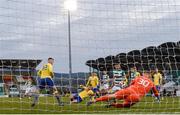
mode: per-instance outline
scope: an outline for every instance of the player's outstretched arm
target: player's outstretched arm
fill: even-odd
[[[41,76],[42,70],[39,70],[37,73],[38,76]]]
[[[86,87],[89,86],[90,82],[90,78],[89,77],[87,84],[86,82]]]
[[[88,88],[86,86],[82,85],[80,85],[80,88],[84,89]]]

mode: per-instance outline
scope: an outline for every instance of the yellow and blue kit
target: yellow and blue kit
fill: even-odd
[[[92,90],[88,90],[86,87],[85,89],[78,94],[78,93],[73,96],[74,99],[78,101],[76,102],[79,103],[84,100],[84,99],[93,95],[94,95],[94,92]]]
[[[48,86],[48,88],[52,88],[54,85],[54,83],[52,79],[54,77],[53,68],[52,64],[48,63],[42,66],[44,67],[42,69],[38,71],[38,76],[40,76],[39,84],[39,88],[42,89],[46,87],[44,86]]]

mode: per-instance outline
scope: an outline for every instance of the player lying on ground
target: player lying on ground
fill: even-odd
[[[99,98],[97,98],[93,101],[88,102],[87,106],[88,105],[90,105],[90,104],[102,101],[106,101],[116,98],[114,99],[122,100],[123,98],[124,102],[122,104],[114,103],[111,104],[107,107],[113,106],[118,108],[129,107],[130,107],[140,101],[146,94],[147,93],[148,93],[152,88],[153,92],[158,99],[159,101],[159,95],[157,90],[155,86],[151,80],[148,78],[150,77],[149,73],[144,73],[143,76],[138,77],[133,80],[130,85],[130,86],[124,89],[122,89],[118,91],[113,94],[109,94],[109,95],[102,96]]]
[[[54,92],[52,93],[55,97],[56,98],[59,105],[61,106],[64,104],[60,101],[60,97],[58,93],[57,88],[56,88],[52,79],[54,77],[53,68],[54,59],[52,58],[48,58],[48,63],[44,65],[42,69],[40,71],[39,69],[38,76],[40,76],[39,87],[40,91],[39,92],[43,89],[49,90]],[[35,95],[34,93],[34,98],[33,102],[31,106],[34,107],[37,102],[38,102],[39,94],[40,93],[36,93]]]
[[[82,85],[79,86],[84,89],[84,90],[79,93],[77,93],[73,95],[70,97],[71,101],[70,103],[78,103],[82,102],[85,98],[90,97],[93,101],[94,97],[94,92],[91,90],[94,88],[90,87],[86,87]]]

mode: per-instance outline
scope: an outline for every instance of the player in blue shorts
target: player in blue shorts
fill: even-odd
[[[56,98],[58,102],[59,105],[63,105],[63,104],[60,100],[60,96],[59,96],[57,88],[56,88],[52,79],[54,76],[53,69],[54,59],[52,58],[48,58],[48,63],[44,65],[42,69],[38,71],[38,76],[40,76],[39,83],[39,87],[40,91],[43,89],[49,90],[49,91],[53,90],[53,94]],[[38,101],[39,96],[38,94],[34,94],[34,98],[35,97],[32,104],[32,106],[33,108]]]
[[[71,101],[70,103],[78,103],[82,102],[85,98],[90,97],[91,97],[92,100],[94,100],[94,93],[91,86],[87,87],[86,87],[82,85],[79,86],[84,89],[84,90],[79,93],[77,93],[73,95],[70,97]]]
[[[99,90],[99,79],[97,73],[94,72],[93,71],[89,77],[88,81],[86,85],[86,87],[91,86],[94,88],[92,89],[94,93],[95,93],[98,97],[100,93]]]

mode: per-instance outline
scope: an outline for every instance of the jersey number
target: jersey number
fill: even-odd
[[[138,84],[140,84],[144,86],[145,87],[147,87],[149,85],[149,81],[142,79],[141,78],[139,82],[138,80]]]

